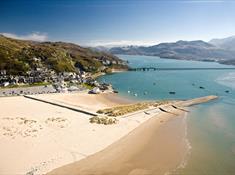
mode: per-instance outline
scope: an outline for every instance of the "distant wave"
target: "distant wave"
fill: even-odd
[[[217,78],[216,81],[218,83],[231,88],[235,89],[235,72],[231,72],[229,73]]]

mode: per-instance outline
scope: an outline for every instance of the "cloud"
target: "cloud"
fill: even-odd
[[[38,32],[33,32],[35,33],[31,33],[27,35],[18,35],[11,33],[0,33],[1,34],[7,37],[16,39],[25,40],[40,41],[38,42],[46,41],[48,38],[47,34],[43,34]]]
[[[98,40],[94,40],[96,41],[91,41],[85,44],[85,45],[94,47],[99,46],[113,47],[118,46],[126,46],[130,45],[139,46],[148,46],[158,44],[154,41],[138,41],[124,40],[112,41]]]

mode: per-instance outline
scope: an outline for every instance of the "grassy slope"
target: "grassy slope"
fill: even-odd
[[[104,57],[111,61],[122,61],[115,56],[102,52],[97,52],[90,49],[84,48],[74,44],[61,42],[41,42],[43,43],[28,41],[24,41],[13,39],[7,38],[0,35],[0,70],[5,69],[8,74],[25,74],[29,70],[36,67],[44,67],[52,69],[57,72],[61,72],[65,71],[72,72],[76,71],[76,66],[88,72],[98,72],[102,65],[102,63],[97,60]],[[126,68],[126,66],[114,65],[110,65],[110,67],[117,67]],[[41,58],[41,61],[39,62],[34,61],[33,57]]]

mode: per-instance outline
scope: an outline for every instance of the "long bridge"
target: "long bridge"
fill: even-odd
[[[235,67],[223,68],[215,68],[217,67],[213,68],[209,67],[210,68],[164,68],[148,67],[141,67],[137,68],[130,68],[127,70],[132,71],[167,71],[182,70],[235,70]]]

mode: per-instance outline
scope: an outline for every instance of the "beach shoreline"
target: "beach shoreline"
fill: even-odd
[[[132,174],[164,174],[186,166],[187,161],[187,157],[190,152],[191,147],[187,139],[186,111],[184,111],[177,109],[170,109],[171,113],[165,114],[159,114],[150,118],[121,139],[106,148],[105,149],[77,162],[65,166],[61,168],[56,169],[48,174],[64,174],[64,173],[84,175],[93,174]],[[205,102],[216,98],[212,96],[205,98],[201,98],[185,101],[176,102],[175,104],[183,106],[189,106]],[[154,155],[160,157],[160,159],[151,156],[160,146],[160,150]],[[177,141],[170,143],[175,138],[181,140],[176,144]],[[178,124],[171,125],[174,121],[178,121]],[[166,140],[167,132],[171,132]],[[153,138],[154,134],[161,137]],[[182,127],[177,128],[180,122]],[[151,130],[151,126],[155,123],[154,127]],[[157,141],[157,143],[153,143],[150,141]],[[169,150],[176,150],[170,153]],[[138,166],[142,167],[147,166],[143,168],[138,168]],[[166,141],[162,143],[163,139]],[[172,162],[168,163],[170,159]],[[155,165],[159,162],[158,166]],[[176,149],[177,145],[179,149]],[[167,157],[167,151],[169,155]],[[149,160],[149,163],[145,163]],[[142,141],[147,138],[149,139]],[[153,160],[155,161],[153,165]]]
[[[148,174],[164,174],[172,171],[178,168],[182,163],[188,151],[188,146],[186,140],[185,130],[186,124],[184,121],[185,112],[181,112],[176,116],[172,117],[172,114],[160,114],[147,120],[128,134],[103,150],[82,160],[62,167],[54,170],[47,174],[51,175],[60,174],[77,174],[81,175],[96,174],[108,175],[109,174],[115,175],[124,174],[122,175],[131,174],[141,175]]]
[[[20,96],[17,97],[5,97],[1,98],[1,105],[0,122],[2,127],[0,130],[0,148],[2,157],[7,157],[6,160],[0,160],[0,172],[6,174],[44,174],[64,165],[83,160],[92,155],[98,153],[121,139],[127,135],[147,121],[152,119],[155,115],[159,120],[160,111],[156,109],[151,111],[151,114],[140,111],[127,117],[119,117],[119,123],[112,125],[105,125],[93,124],[88,121],[91,116],[30,99]],[[98,109],[100,109],[133,103],[133,101],[126,100],[116,94],[103,94],[95,95],[84,92],[79,93],[57,94],[48,94],[34,95],[34,97],[52,101],[56,103],[62,103],[70,106],[81,107],[82,109],[94,112]],[[164,115],[163,119],[158,121],[162,126],[167,122],[167,117]],[[173,108],[168,105],[165,109],[172,111],[184,112]],[[176,115],[168,114],[169,115],[174,118]],[[194,100],[194,103],[199,100]],[[212,98],[208,98],[210,101]]]
[[[0,153],[1,157],[8,157],[0,160],[0,172],[4,174],[44,174],[53,169],[78,160],[82,159],[87,156],[101,150],[126,134],[145,120],[144,116],[132,117],[135,119],[121,119],[116,125],[104,125],[92,124],[88,121],[91,116],[85,114],[76,112],[56,106],[19,96],[12,96],[8,97],[1,97],[0,116]],[[96,94],[89,94],[86,92],[77,92],[79,93],[47,94],[43,94],[33,95],[33,97],[52,101],[56,103],[62,103],[70,106],[81,107],[86,110],[94,112],[99,109],[130,103],[130,100],[124,99],[113,93]]]

